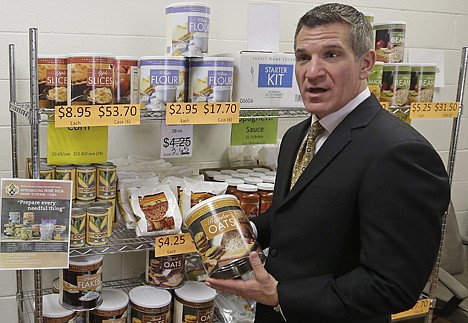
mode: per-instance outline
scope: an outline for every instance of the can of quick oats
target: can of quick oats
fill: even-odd
[[[73,54],[68,56],[68,105],[92,105],[109,104],[113,103],[114,97],[114,74],[115,56],[108,54],[98,54],[85,53],[81,54]]]
[[[402,21],[392,21],[388,22],[377,22],[373,23],[373,28],[375,31],[375,49],[377,57],[377,61],[381,61],[385,63],[398,63],[403,62],[404,57],[405,41],[406,22]]]
[[[55,106],[66,105],[67,103],[67,56],[52,55],[42,56],[40,55],[37,62],[38,66],[39,106],[41,108],[55,108]]]
[[[170,255],[166,256],[156,257],[154,249],[146,251],[146,261],[145,282],[150,285],[165,289],[173,289],[181,287],[184,283],[185,271],[185,254]]]
[[[233,58],[227,57],[207,57],[203,58],[194,58],[190,63],[189,102],[209,102],[213,101],[218,102],[230,102],[232,94],[233,71],[234,63]]]
[[[199,203],[190,209],[185,216],[184,220],[200,255],[207,274],[212,277],[225,279],[234,278],[240,278],[247,279],[251,278],[252,269],[248,257],[251,251],[258,251],[261,258],[263,254],[255,239],[252,227],[248,218],[240,207],[239,202],[235,196],[226,194],[212,197]]]
[[[174,56],[181,56],[198,57],[207,55],[208,51],[208,44],[210,24],[210,7],[203,3],[191,2],[184,2],[180,3],[175,3],[167,6],[165,11],[166,15],[166,54]]]
[[[151,110],[165,111],[165,105],[169,102],[185,102],[185,93],[187,65],[185,57],[144,56],[140,58],[139,64],[140,72],[140,102],[146,109]]]

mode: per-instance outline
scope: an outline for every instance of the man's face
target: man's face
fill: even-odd
[[[375,60],[372,50],[365,54],[359,59],[355,59],[355,54],[351,47],[349,36],[349,26],[341,23],[332,23],[315,27],[302,27],[296,38],[296,66],[295,73],[299,88],[307,111],[316,115],[321,118],[340,109],[367,87],[367,79]]]

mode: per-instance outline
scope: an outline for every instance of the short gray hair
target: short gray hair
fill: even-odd
[[[371,25],[364,15],[353,7],[348,5],[337,3],[328,3],[313,8],[300,18],[296,30],[294,40],[294,48],[296,48],[296,43],[297,35],[304,26],[313,28],[319,26],[334,23],[343,23],[350,26],[350,43],[356,57],[359,58],[369,50],[374,48],[373,29]]]

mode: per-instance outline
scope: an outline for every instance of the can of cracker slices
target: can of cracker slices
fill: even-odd
[[[233,58],[227,57],[207,57],[203,58],[194,58],[190,63],[189,102],[209,102],[213,101],[218,102],[230,102],[232,95],[233,68],[234,64]]]
[[[181,287],[184,283],[185,267],[185,255],[183,254],[174,255],[158,257],[155,257],[155,251],[154,250],[147,250],[146,255],[146,263],[145,280],[148,285],[152,285],[164,289],[173,289]]]
[[[255,239],[251,225],[248,218],[240,207],[239,202],[235,196],[226,194],[212,197],[205,200],[192,207],[187,213],[184,220],[200,255],[202,259],[204,267],[209,276],[216,278],[221,278],[225,279],[232,278],[250,278],[252,270],[248,257],[251,251],[258,251],[261,257],[263,255],[260,248]]]
[[[115,98],[114,102],[118,104],[138,103],[139,99],[139,81],[138,58],[129,56],[117,56],[114,67],[114,71],[115,81],[114,80],[115,89],[114,90]]]
[[[186,75],[187,65],[185,57],[146,56],[140,58],[139,64],[140,72],[140,102],[147,110],[165,110],[165,104],[169,102],[185,102]]]
[[[210,8],[204,3],[195,3],[184,2],[182,3],[175,3],[167,6],[165,11],[166,15],[166,54],[174,56],[183,56],[198,57],[207,55],[208,51],[208,43],[210,24]]]
[[[49,55],[46,56],[39,56],[37,64],[38,68],[39,103],[39,108],[55,108],[55,106],[66,105],[67,103],[67,56]]]
[[[114,72],[113,68],[115,63],[115,56],[108,54],[96,54],[84,53],[82,54],[73,54],[68,56],[68,84],[67,88],[68,92],[68,105],[86,105],[109,104],[113,103],[114,95]]]

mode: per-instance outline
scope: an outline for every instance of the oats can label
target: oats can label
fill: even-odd
[[[219,195],[203,201],[199,203],[188,211],[185,221],[200,255],[206,271],[209,275],[215,278],[235,278],[244,274],[240,271],[246,270],[245,274],[251,271],[248,260],[248,256],[252,250],[258,251],[261,255],[261,250],[256,241],[248,218],[239,205],[239,202],[235,196],[229,195]]]
[[[218,102],[230,102],[232,97],[233,69],[234,63],[232,58],[224,57],[209,57],[205,58],[197,58],[190,61],[190,77],[189,102],[209,102],[213,101]]]
[[[185,58],[181,57],[141,57],[139,62],[140,74],[140,102],[147,109],[152,110],[165,111],[165,105],[169,102],[185,102],[186,73],[187,65]]]
[[[44,57],[38,56],[38,72],[39,94],[39,108],[54,108],[58,105],[67,105],[67,57],[57,56]]]
[[[166,7],[166,54],[174,56],[181,56],[198,57],[207,55],[208,51],[208,44],[210,24],[210,8],[203,3],[176,3]]]
[[[410,86],[411,78],[411,73],[412,69],[411,65],[407,64],[395,63],[384,64],[383,70],[382,81],[382,87],[381,92],[380,101],[385,102],[389,102],[390,106],[404,106],[408,104],[408,98]]]
[[[68,57],[68,105],[92,105],[109,104],[113,103],[114,97],[114,73],[115,57],[111,55],[103,56],[95,54],[77,54]]]
[[[147,284],[155,286],[159,288],[170,289],[178,288],[183,285],[185,272],[185,255],[183,254],[159,257],[155,257],[154,250],[147,251],[146,265],[145,280]]]
[[[411,82],[409,94],[409,102],[432,102],[434,93],[435,80],[436,76],[437,69],[437,65],[433,64],[418,64],[412,66],[411,78]]]

